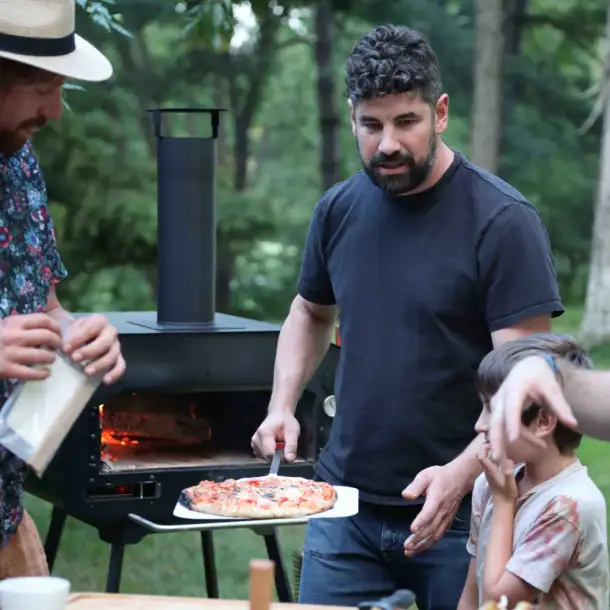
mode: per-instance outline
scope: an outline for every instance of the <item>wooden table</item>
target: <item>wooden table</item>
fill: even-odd
[[[70,595],[66,610],[249,610],[249,600],[244,600],[169,597],[161,596],[85,593],[75,593]],[[271,610],[345,610],[345,608],[330,606],[323,606],[277,603],[271,603]]]

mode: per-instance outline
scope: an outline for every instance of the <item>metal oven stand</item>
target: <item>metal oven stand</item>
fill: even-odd
[[[213,530],[224,529],[247,528],[259,535],[263,536],[268,556],[275,564],[275,582],[278,602],[293,603],[293,597],[281,554],[276,533],[276,527],[282,526],[306,524],[310,518],[260,520],[253,525],[252,520],[208,521],[196,521],[182,525],[165,525],[152,522],[138,515],[130,513],[128,522],[118,528],[115,524],[107,530],[100,529],[100,538],[111,545],[106,587],[106,593],[119,593],[125,545],[137,543],[149,533],[172,533],[184,531],[200,531],[206,588],[208,598],[219,598],[219,591],[213,540]],[[49,570],[53,569],[66,520],[68,514],[61,508],[54,505],[45,543],[45,549]]]

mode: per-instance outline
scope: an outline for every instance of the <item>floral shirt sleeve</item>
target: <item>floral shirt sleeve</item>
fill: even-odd
[[[9,157],[0,155],[0,319],[10,315],[45,312],[51,287],[66,277],[67,273],[58,251],[55,234],[47,202],[47,192],[43,176],[29,141],[20,151]],[[22,512],[23,481],[27,470],[25,464],[0,445],[0,539],[5,542],[7,536],[15,532],[21,520]],[[0,384],[0,405],[4,404],[15,386],[15,380],[2,380]]]

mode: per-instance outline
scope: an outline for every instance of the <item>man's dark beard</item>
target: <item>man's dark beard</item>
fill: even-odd
[[[435,161],[437,144],[434,132],[430,141],[430,151],[428,155],[423,161],[417,162],[409,151],[398,151],[390,156],[378,151],[369,162],[365,163],[358,147],[362,167],[367,175],[376,186],[391,195],[398,195],[410,192],[418,187],[426,180]],[[394,174],[381,174],[378,167],[385,164],[397,164],[402,162],[405,166],[405,172]]]
[[[45,125],[46,120],[42,118],[36,120],[32,120],[22,123],[16,130],[0,130],[0,154],[11,156],[20,150],[24,146],[27,141],[27,135],[25,135],[24,131],[31,128],[39,128]]]

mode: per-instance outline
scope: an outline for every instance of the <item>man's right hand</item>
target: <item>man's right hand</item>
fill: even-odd
[[[22,381],[46,379],[51,371],[45,366],[34,368],[30,365],[49,365],[53,363],[56,357],[55,351],[62,347],[62,329],[58,322],[45,313],[14,315],[6,317],[0,321],[0,379],[18,379]]]
[[[287,412],[270,412],[253,436],[251,442],[252,449],[257,456],[266,459],[270,459],[275,451],[276,447],[276,442],[285,442],[284,457],[287,462],[295,461],[298,441],[300,430],[300,426],[294,414]]]

